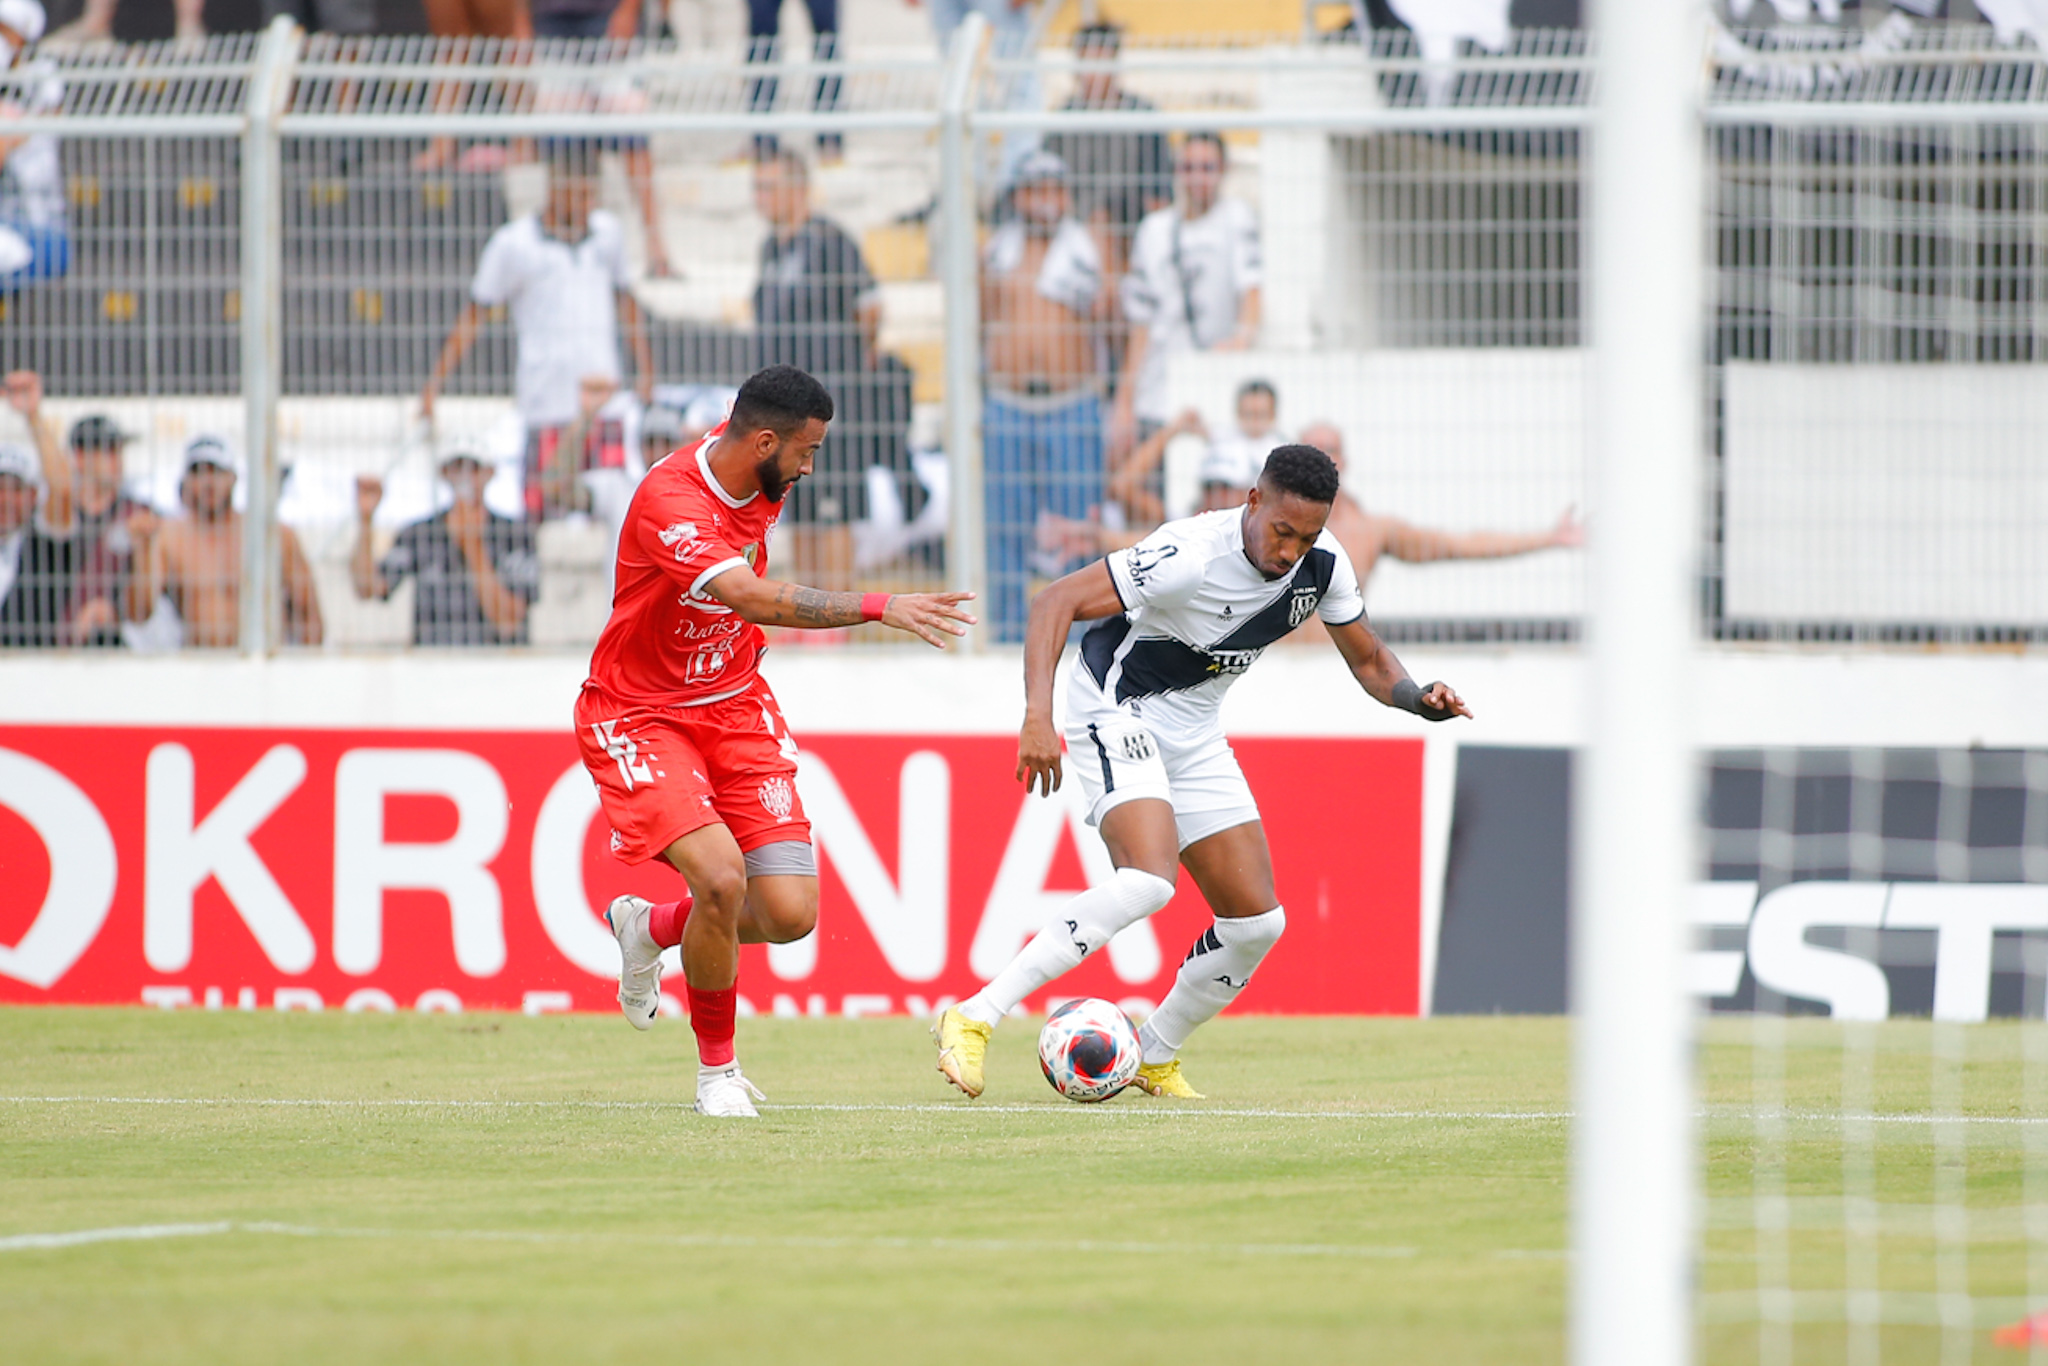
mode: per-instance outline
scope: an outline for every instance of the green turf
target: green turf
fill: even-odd
[[[742,1027],[748,1068],[776,1103],[758,1123],[710,1122],[689,1113],[688,1031],[669,1022],[643,1037],[616,1019],[0,1010],[1,1093],[0,1108],[0,1236],[150,1225],[230,1225],[224,1233],[0,1252],[0,1358],[9,1361],[486,1361],[893,1362],[1556,1362],[1564,1357],[1568,1026],[1557,1019],[1217,1021],[1188,1053],[1189,1074],[1213,1099],[1180,1107],[1133,1094],[1093,1108],[1059,1101],[1038,1076],[1028,1026],[1003,1031],[983,1103],[954,1098],[933,1074],[922,1025],[909,1021],[748,1020]],[[1753,1303],[1761,1245],[1752,1226],[1752,1180],[1781,1170],[1748,1116],[1759,1097],[1785,1095],[1786,1280],[1809,1292],[1842,1285],[1840,1124],[1802,1117],[1840,1103],[1843,1036],[1819,1021],[1789,1028],[1784,1049],[1753,1053],[1746,1028],[1715,1024],[1705,1047],[1709,1216],[1702,1266],[1707,1360],[1758,1360]],[[2026,1289],[2018,1218],[2021,1130],[1983,1126],[1960,1178],[1974,1212],[1969,1288],[1993,1307]],[[1935,1189],[1931,1130],[1903,1125],[1879,1134],[1876,1182],[1889,1210],[1882,1265],[1887,1284],[1914,1293],[1936,1287],[1935,1243],[1914,1229]],[[1873,1034],[1872,1101],[1880,1110],[1924,1110],[1932,1097],[1932,1027],[1899,1023]],[[2017,1028],[1970,1030],[1965,1106],[2002,1114],[2022,1103]],[[1902,1323],[1884,1329],[1885,1361],[1936,1360],[1939,1330]],[[1799,1360],[1844,1360],[1839,1323],[1798,1329]],[[151,1105],[54,1097],[192,1098],[205,1104]]]

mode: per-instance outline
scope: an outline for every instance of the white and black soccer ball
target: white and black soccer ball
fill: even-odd
[[[1095,997],[1067,1003],[1049,1016],[1039,1038],[1039,1054],[1045,1077],[1057,1092],[1076,1102],[1099,1102],[1118,1094],[1135,1079],[1143,1056],[1136,1028],[1117,1005]]]

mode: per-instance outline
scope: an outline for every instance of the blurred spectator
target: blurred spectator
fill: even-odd
[[[122,493],[124,435],[106,416],[88,416],[73,424],[67,442],[61,443],[41,410],[42,382],[36,371],[18,371],[5,376],[7,402],[23,416],[34,435],[45,483],[42,517],[45,526],[72,543],[65,558],[66,576],[60,595],[68,643],[84,646],[119,646],[122,642],[122,623],[129,619],[129,589],[133,568],[133,544],[128,525],[133,517],[151,513],[148,505]]]
[[[624,40],[633,37],[637,31],[641,7],[640,0],[525,0],[533,36],[537,38],[578,39],[610,38]]]
[[[783,0],[746,0],[749,18],[748,63],[775,63],[779,58],[779,28]],[[803,0],[813,29],[813,61],[827,64],[835,60],[840,0]],[[755,78],[749,85],[749,109],[757,113],[772,112],[778,96],[778,80],[773,76]],[[820,110],[832,110],[838,107],[841,81],[837,74],[820,75],[815,86],[814,107]],[[821,162],[836,163],[843,158],[843,141],[839,133],[819,133],[816,146]],[[756,159],[774,155],[777,146],[773,134],[760,134],[755,138]]]
[[[503,42],[532,39],[533,27],[524,0],[424,0],[425,15],[431,32],[440,39],[491,39]],[[457,161],[454,138],[442,136],[431,139],[428,146],[412,160],[415,172],[434,173],[455,162],[462,171],[478,172],[497,169],[505,163],[505,148],[490,144],[475,144]],[[443,114],[456,108],[477,91],[472,82],[442,82],[435,87],[434,111]],[[453,43],[453,61],[471,60],[476,53],[470,42]]]
[[[53,33],[51,39],[53,43],[68,45],[109,40],[116,37],[118,0],[85,0],[79,17]],[[169,8],[174,16],[173,36],[181,43],[199,43],[207,37],[207,30],[203,20],[205,0],[173,0]],[[147,5],[131,0],[130,10],[163,9],[162,0],[150,0]],[[129,27],[124,18],[123,28]]]
[[[1068,165],[1077,213],[1103,234],[1109,275],[1122,276],[1128,264],[1131,240],[1144,216],[1172,204],[1173,174],[1165,137],[1157,132],[1075,131],[1051,132],[1044,141],[1045,150],[1058,154]],[[1120,52],[1121,28],[1100,22],[1080,28],[1074,37],[1075,56],[1083,64],[1076,74],[1075,87],[1063,110],[1154,110],[1154,103],[1124,89],[1114,64]]]
[[[1197,411],[1190,408],[1150,434],[1113,472],[1108,489],[1132,527],[1155,525],[1170,512],[1163,505],[1161,474],[1168,445],[1179,435],[1198,435],[1208,442],[1199,471],[1200,511],[1236,505],[1257,481],[1268,452],[1290,439],[1277,426],[1277,393],[1270,382],[1255,378],[1240,385],[1235,397],[1235,424],[1212,437]]]
[[[380,478],[357,478],[357,537],[351,560],[352,583],[358,598],[387,600],[407,576],[416,578],[413,637],[415,645],[481,646],[526,644],[528,637],[528,609],[539,593],[539,565],[532,526],[496,515],[484,505],[483,492],[491,477],[491,467],[475,449],[457,445],[444,453],[439,471],[453,493],[452,505],[438,514],[405,527],[380,561],[374,557],[372,519],[384,493]]]
[[[381,31],[377,0],[263,0],[266,19],[287,13],[307,32],[320,32],[341,36],[369,36]]]
[[[1121,455],[1170,417],[1166,388],[1170,356],[1186,351],[1243,349],[1256,341],[1260,315],[1261,257],[1256,217],[1248,205],[1219,193],[1227,163],[1224,142],[1216,133],[1198,132],[1185,137],[1178,157],[1180,203],[1146,216],[1133,243],[1130,273],[1123,282],[1123,309],[1133,329],[1111,422],[1111,455]]]
[[[541,211],[511,221],[494,232],[483,249],[467,303],[451,330],[421,398],[422,412],[431,418],[440,389],[471,347],[486,308],[509,304],[516,337],[515,402],[525,430],[525,498],[529,516],[540,520],[576,509],[559,498],[580,471],[594,467],[590,447],[564,449],[563,437],[583,413],[582,393],[589,379],[618,385],[623,377],[617,334],[622,319],[632,342],[640,393],[644,400],[652,385],[652,357],[640,309],[628,289],[623,230],[615,214],[592,207],[597,190],[589,149],[578,142],[550,147],[549,194]],[[551,482],[544,473],[567,465],[571,479]]]
[[[957,29],[969,13],[980,13],[989,25],[989,58],[1003,64],[1018,64],[1030,56],[1037,6],[1033,0],[928,0],[938,51],[942,58],[949,53]],[[1038,109],[1043,105],[1035,62],[998,73],[984,73],[995,89],[994,107],[1005,109]],[[1042,143],[1038,131],[1019,129],[1004,134],[1000,141],[999,164],[992,168],[995,185],[1006,189],[1014,183],[1015,172],[1025,158]],[[906,0],[914,8],[925,0]]]
[[[0,292],[64,276],[70,267],[70,246],[64,181],[57,138],[47,134],[8,136],[7,125],[19,116],[51,113],[61,108],[63,92],[52,62],[28,60],[28,50],[43,34],[44,12],[37,0],[0,0]]]
[[[758,281],[753,296],[758,344],[753,369],[787,363],[809,372],[836,393],[843,419],[819,454],[817,471],[790,490],[778,527],[791,536],[793,571],[799,581],[834,590],[850,589],[852,574],[852,524],[865,516],[864,454],[881,422],[875,415],[876,342],[881,320],[880,292],[855,241],[838,225],[812,212],[807,168],[801,156],[781,147],[754,166],[754,203],[771,228],[762,245]]]
[[[1512,557],[1553,548],[1573,548],[1583,545],[1584,533],[1574,508],[1567,508],[1549,530],[1529,533],[1482,531],[1455,533],[1420,527],[1394,517],[1368,512],[1348,490],[1341,490],[1326,526],[1342,542],[1362,586],[1382,556],[1409,562]],[[1341,433],[1332,423],[1317,421],[1304,429],[1297,440],[1325,451],[1343,473],[1346,464]]]
[[[1065,166],[1056,155],[1040,150],[1020,165],[1014,199],[1017,215],[994,232],[986,246],[981,287],[986,375],[983,427],[993,625],[998,640],[1022,640],[1035,526],[1043,514],[1080,518],[1103,499],[1101,348],[1094,324],[1105,315],[1108,303],[1097,240],[1071,213]],[[1059,562],[1039,566],[1048,576],[1059,572]]]
[[[178,495],[186,516],[160,522],[152,513],[133,516],[128,523],[136,562],[130,595],[130,616],[141,621],[154,615],[159,598],[166,599],[180,626],[179,638],[186,647],[235,647],[239,642],[243,531],[242,516],[232,505],[241,467],[240,455],[221,437],[201,434],[186,445]],[[283,639],[290,644],[317,645],[323,638],[323,624],[310,568],[294,529],[281,525],[277,529]]]
[[[36,453],[24,443],[0,441],[0,647],[51,647],[73,643],[74,637],[67,619],[66,595],[76,544],[72,538],[54,533],[43,521],[38,505],[44,484]]]

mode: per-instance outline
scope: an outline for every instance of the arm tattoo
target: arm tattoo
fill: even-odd
[[[849,592],[832,592],[791,584],[783,584],[774,599],[775,623],[803,628],[826,628],[860,624],[862,620],[862,594]]]

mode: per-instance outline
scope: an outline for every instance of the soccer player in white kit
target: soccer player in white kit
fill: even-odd
[[[1119,931],[1167,905],[1179,865],[1187,868],[1216,917],[1189,952],[1165,1001],[1139,1030],[1145,1057],[1136,1083],[1151,1094],[1200,1099],[1181,1072],[1177,1055],[1193,1030],[1233,1001],[1285,928],[1257,805],[1220,727],[1223,694],[1266,648],[1316,614],[1363,690],[1379,702],[1437,721],[1473,713],[1442,681],[1419,687],[1367,623],[1357,579],[1341,545],[1323,528],[1339,489],[1335,463],[1314,446],[1285,445],[1271,452],[1245,505],[1166,523],[1142,541],[1055,582],[1032,599],[1025,643],[1026,709],[1015,776],[1047,797],[1062,782],[1062,751],[1051,708],[1054,671],[1073,622],[1092,619],[1068,692],[1067,747],[1117,871],[1110,880],[1079,895],[978,993],[942,1014],[934,1027],[940,1073],[971,1098],[984,1090],[984,1056],[995,1025],[1028,996],[1099,950]]]

